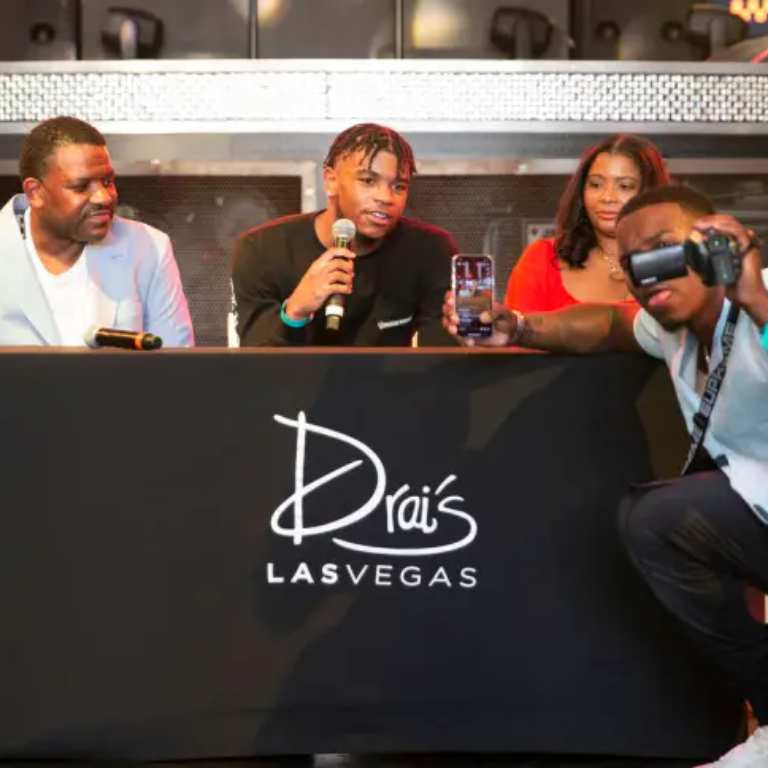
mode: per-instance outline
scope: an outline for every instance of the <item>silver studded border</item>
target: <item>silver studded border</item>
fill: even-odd
[[[722,72],[705,65],[699,72],[690,65],[674,72],[675,65],[633,65],[585,63],[579,68],[570,63],[540,65],[505,62],[441,62],[430,66],[420,62],[304,62],[213,62],[208,66],[178,62],[140,62],[135,64],[94,62],[0,65],[0,125],[34,123],[56,114],[73,114],[95,123],[186,126],[200,123],[301,130],[371,119],[398,125],[447,125],[473,130],[543,124],[735,124],[768,125],[768,66],[724,65]]]
[[[72,114],[89,121],[140,122],[239,121],[285,121],[320,116],[326,111],[325,100],[326,77],[321,73],[265,72],[261,73],[222,72],[200,73],[164,72],[114,73],[110,72],[70,73],[40,73],[0,74],[0,120],[4,122],[35,122],[58,114]]]
[[[549,121],[572,122],[745,122],[768,123],[768,77],[760,75],[710,75],[639,73],[465,73],[396,74],[374,89],[367,73],[348,73],[330,76],[329,114],[336,118],[349,119],[367,115],[374,119],[401,119],[485,122]]]

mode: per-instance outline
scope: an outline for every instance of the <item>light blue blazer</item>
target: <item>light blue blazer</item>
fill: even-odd
[[[141,223],[115,216],[108,236],[97,244],[88,246],[85,252],[90,306],[96,307],[93,325],[154,333],[162,337],[165,347],[193,346],[194,338],[190,315],[170,241],[165,233]],[[61,345],[59,332],[21,234],[18,217],[22,216],[28,205],[25,195],[16,195],[0,210],[0,345]]]

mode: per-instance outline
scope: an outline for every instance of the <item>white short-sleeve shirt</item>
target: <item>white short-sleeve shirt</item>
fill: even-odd
[[[727,475],[732,487],[751,507],[764,524],[768,524],[768,350],[761,345],[760,330],[743,309],[739,314],[725,376],[704,439],[704,447]],[[701,398],[696,389],[698,340],[687,328],[667,332],[646,310],[641,310],[634,320],[634,334],[639,344],[649,355],[666,360],[688,431],[692,432],[692,421],[699,408]],[[722,335],[731,303],[726,298],[715,330],[710,365],[713,370],[722,360]],[[768,268],[762,271],[764,283],[768,286]]]

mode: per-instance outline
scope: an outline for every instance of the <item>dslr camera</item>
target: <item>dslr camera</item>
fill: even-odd
[[[642,287],[652,286],[660,282],[686,275],[688,266],[698,274],[706,286],[731,285],[740,278],[742,267],[742,255],[735,240],[713,229],[706,231],[705,238],[700,242],[689,239],[682,243],[648,251],[631,253],[626,260],[626,271],[631,281],[635,286]]]

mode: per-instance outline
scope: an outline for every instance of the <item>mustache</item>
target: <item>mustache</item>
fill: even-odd
[[[83,210],[83,215],[86,216],[97,214],[106,213],[114,214],[115,207],[110,205],[102,205],[98,206],[89,206]]]

